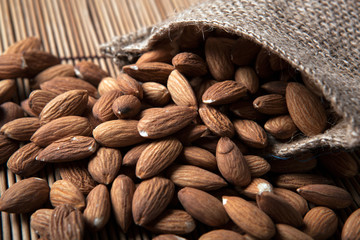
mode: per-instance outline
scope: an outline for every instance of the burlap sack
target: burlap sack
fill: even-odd
[[[101,49],[102,53],[113,57],[118,64],[122,64],[136,54],[150,49],[153,44],[164,38],[175,38],[176,30],[188,25],[196,24],[201,29],[218,28],[253,40],[285,59],[294,67],[310,78],[313,83],[320,88],[325,98],[329,101],[336,113],[343,118],[338,123],[322,134],[313,137],[300,139],[290,143],[275,143],[271,150],[273,154],[283,156],[318,147],[343,148],[352,148],[358,146],[360,142],[360,79],[359,75],[360,37],[360,1],[346,0],[342,1],[312,0],[219,0],[205,2],[186,10],[175,17],[152,28],[145,29],[136,33],[115,38],[112,42],[103,45]]]

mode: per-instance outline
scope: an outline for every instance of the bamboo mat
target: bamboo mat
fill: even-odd
[[[37,36],[41,38],[45,50],[59,56],[63,63],[74,64],[82,59],[90,60],[98,64],[113,76],[117,76],[118,70],[109,59],[102,57],[99,53],[98,48],[99,44],[110,41],[113,37],[134,31],[161,21],[183,9],[202,0],[0,0],[0,53],[13,43],[28,36]],[[29,215],[25,214],[18,215],[1,212],[1,224],[0,239],[28,240],[37,238],[36,233],[30,228]],[[87,233],[85,239],[152,239],[152,234],[140,228],[133,226],[126,235],[120,231],[112,217],[104,230],[97,233]],[[336,184],[348,190],[353,197],[354,203],[348,208],[337,212],[340,218],[339,229],[341,228],[348,215],[360,206],[360,175],[349,179],[340,179],[333,177]],[[0,190],[1,194],[9,187],[22,178],[13,174],[3,165],[0,169]],[[17,79],[18,93],[13,99],[19,102],[27,98],[30,92],[29,79]],[[48,180],[50,187],[60,176],[49,166],[38,175]],[[194,233],[187,237],[195,240],[206,227],[200,224]],[[357,149],[351,152],[360,167],[360,153]],[[335,239],[339,238],[340,234],[338,230]]]

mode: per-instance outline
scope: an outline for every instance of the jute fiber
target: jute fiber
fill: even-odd
[[[274,154],[281,156],[292,154],[309,149],[319,148],[352,148],[360,145],[360,78],[359,74],[360,38],[360,1],[346,0],[342,1],[314,0],[267,0],[216,0],[205,2],[184,11],[173,18],[156,26],[129,35],[118,37],[100,47],[102,53],[111,56],[120,65],[133,60],[133,56],[150,49],[157,42],[165,38],[175,39],[177,34],[185,26],[197,24],[199,31],[206,31],[217,28],[253,40],[274,53],[279,55],[309,78],[322,91],[324,98],[330,102],[333,109],[342,119],[322,134],[311,137],[303,137],[298,140],[286,143],[275,143],[270,151]]]

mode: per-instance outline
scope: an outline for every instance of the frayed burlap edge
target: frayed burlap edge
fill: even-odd
[[[133,61],[139,54],[150,50],[153,45],[164,38],[168,38],[174,41],[181,32],[182,28],[189,25],[197,25],[200,31],[207,31],[218,28],[230,33],[238,35],[251,40],[261,45],[273,53],[279,56],[310,79],[322,92],[326,100],[328,100],[335,111],[342,119],[335,125],[321,134],[311,137],[306,137],[287,143],[280,143],[272,140],[271,144],[272,148],[266,149],[271,153],[278,156],[286,156],[318,148],[341,148],[350,149],[360,145],[360,120],[358,115],[359,108],[354,107],[354,113],[345,108],[339,100],[343,100],[344,96],[337,95],[338,91],[327,84],[326,81],[333,79],[339,78],[339,74],[319,72],[314,66],[309,66],[299,59],[280,48],[275,44],[259,35],[240,27],[235,28],[232,24],[224,21],[208,20],[187,20],[185,16],[191,13],[190,9],[169,20],[152,28],[146,28],[131,34],[114,38],[112,42],[105,44],[101,46],[101,52],[106,55],[114,58],[115,63],[121,66]],[[360,104],[359,98],[350,100]],[[358,85],[355,92],[359,92]],[[206,6],[206,2],[202,7]]]

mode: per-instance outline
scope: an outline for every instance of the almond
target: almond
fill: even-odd
[[[0,80],[0,104],[10,100],[12,98],[17,94],[17,86],[15,80],[11,79],[6,79],[4,80]]]
[[[82,215],[79,210],[68,205],[62,205],[55,208],[51,216],[50,221],[50,239],[55,240],[60,240],[65,239],[72,240],[83,239],[84,231],[84,220]]]
[[[351,205],[353,201],[351,195],[345,190],[339,187],[325,184],[310,184],[297,189],[297,192],[307,200],[316,204],[324,206],[335,209],[345,208]]]
[[[227,181],[236,186],[246,186],[250,183],[251,179],[251,174],[249,168],[245,159],[238,147],[227,137],[221,137],[217,145],[216,152],[216,159],[218,168],[222,175]]]
[[[98,65],[92,62],[83,60],[77,63],[74,68],[75,74],[80,78],[90,83],[95,86],[98,86],[101,80],[104,78],[109,76],[109,74],[98,66]]]
[[[147,142],[135,146],[130,149],[124,156],[123,160],[122,165],[127,166],[136,166],[136,164],[141,154],[147,147],[150,143],[148,143]]]
[[[234,127],[232,123],[228,117],[217,109],[211,106],[205,104],[201,104],[199,110],[199,114],[201,118],[201,119],[204,123],[209,129],[212,132],[219,136],[228,137],[232,137],[234,134]]]
[[[133,195],[135,190],[135,186],[133,182],[130,178],[125,175],[119,175],[113,182],[110,193],[112,207],[115,217],[117,224],[121,227],[122,231],[126,233],[128,229],[132,222],[132,205]]]
[[[121,87],[120,86],[120,82],[114,78],[110,77],[104,77],[100,82],[98,86],[98,91],[100,96],[104,95],[106,92],[113,91],[123,91]],[[135,79],[134,81],[136,81]]]
[[[185,145],[191,144],[194,141],[202,137],[209,135],[210,133],[205,125],[199,124],[190,124],[190,125],[181,130],[180,132],[176,133],[176,137]]]
[[[27,67],[27,77],[33,77],[35,76],[42,71],[52,66],[56,65],[60,63],[60,59],[50,53],[42,51],[36,50],[33,50],[29,51],[23,52],[22,56]]]
[[[174,184],[170,180],[160,177],[155,177],[148,180],[142,181],[136,189],[134,193],[132,204],[132,212],[133,218],[135,223],[139,225],[143,225],[148,223],[153,220],[161,214],[165,209],[170,202],[174,194]]]
[[[19,145],[17,142],[10,139],[5,136],[0,134],[0,164],[5,163],[14,152],[18,149]]]
[[[277,173],[296,173],[307,172],[315,168],[317,164],[317,160],[315,156],[310,152],[307,152],[287,158],[283,159],[272,158],[269,162],[271,166],[271,171]]]
[[[103,228],[107,223],[110,217],[111,206],[109,193],[105,185],[99,184],[95,188],[91,190],[86,199],[86,207],[83,214],[86,225],[92,229],[97,231]]]
[[[20,104],[23,111],[24,112],[29,116],[32,117],[38,117],[38,116],[35,112],[34,113],[30,107],[29,103],[29,99],[26,99],[22,101],[21,102]]]
[[[35,230],[36,233],[42,237],[47,238],[51,237],[50,236],[50,230],[49,228],[51,216],[54,210],[52,209],[40,209],[36,211],[31,215],[31,217],[30,224],[32,229]]]
[[[333,153],[328,153],[324,155],[320,155],[318,158],[320,161],[322,166],[323,166],[332,174],[341,177],[353,177],[357,175],[359,171],[358,165],[355,159],[350,153],[345,152],[341,151],[343,152]]]
[[[275,226],[270,217],[261,210],[251,203],[239,197],[223,196],[223,204],[225,209],[229,216],[242,230],[251,235],[257,238],[262,239],[271,239],[275,234]]]
[[[138,82],[134,79],[128,75],[124,73],[120,73],[118,76],[117,81],[119,87],[122,92],[126,95],[132,95],[136,97],[141,100],[142,100],[143,96],[143,91],[142,87],[139,82]]]
[[[186,78],[177,70],[173,70],[169,76],[167,83],[167,87],[172,99],[176,105],[181,106],[186,106],[190,107],[192,106],[196,108],[197,108],[197,100],[194,92],[190,84]]]
[[[108,147],[123,147],[128,146],[139,143],[145,140],[142,136],[138,133],[137,128],[139,121],[133,120],[111,120],[113,121],[108,121],[101,124],[96,127],[93,131],[93,135],[96,141],[102,145]]]
[[[218,230],[213,230],[204,234],[200,236],[199,240],[225,240],[229,239],[240,240],[245,240],[245,237],[242,235],[236,232],[228,230],[222,229],[216,229]]]
[[[71,137],[66,137],[58,140],[52,143],[43,150],[36,158],[36,160],[46,162],[65,162],[79,160],[86,158],[93,154],[97,149],[98,145],[95,140],[91,137],[79,136],[69,136]]]
[[[288,83],[283,81],[270,81],[265,83],[260,87],[269,93],[272,94],[278,94],[285,95],[286,91],[286,88]]]
[[[13,185],[9,188],[1,195],[0,202],[0,211],[11,213],[26,213],[34,211],[38,209],[47,202],[49,195],[49,187],[46,181],[42,179],[33,177],[21,180]]]
[[[219,105],[226,104],[234,102],[240,98],[246,96],[246,87],[243,85],[237,82],[230,80],[220,82],[216,83],[211,86],[203,93],[202,98],[202,102],[211,105]]]
[[[82,90],[72,90],[59,95],[53,99],[48,103],[46,105],[42,110],[40,114],[40,119],[42,124],[47,123],[54,119],[66,116],[73,115],[81,115],[85,110],[88,99],[88,95],[86,91]]]
[[[22,147],[12,154],[7,163],[7,167],[12,173],[27,177],[32,175],[36,173],[42,169],[45,165],[45,163],[41,162],[35,160],[38,155],[41,151],[42,149],[35,144],[33,143],[28,143]]]
[[[192,217],[186,212],[182,210],[171,209],[167,209],[160,215],[155,219],[143,226],[152,232],[159,233],[185,234],[187,234],[194,231],[196,227],[196,223]]]
[[[213,173],[200,168],[195,166],[187,165],[174,165],[169,167],[167,171],[167,175],[177,186],[182,187],[189,187],[196,188],[201,190],[208,191],[219,189],[228,185],[223,178]]]
[[[274,238],[274,239],[279,240],[290,240],[294,239],[303,240],[310,240],[314,239],[305,233],[291,226],[284,224],[276,224],[276,234]]]
[[[271,167],[269,163],[263,158],[259,156],[251,155],[244,155],[244,157],[246,161],[252,177],[259,177],[264,175],[268,172],[269,172]]]
[[[273,191],[273,187],[272,184],[264,179],[260,178],[253,178],[251,182],[246,188],[242,189],[241,189],[237,187],[236,190],[237,190],[242,194],[254,200],[256,200],[256,196],[261,193],[267,191],[267,192],[271,192]]]
[[[177,235],[171,234],[162,234],[158,235],[151,240],[186,240],[186,239]]]
[[[195,49],[199,47],[204,41],[204,37],[208,35],[207,32],[202,31],[197,25],[187,25],[182,28],[182,32],[178,43],[181,49]]]
[[[255,65],[255,70],[258,76],[262,79],[267,79],[274,75],[274,71],[271,67],[270,62],[270,53],[267,49],[263,48],[259,51],[259,52],[256,58]]]
[[[237,65],[244,66],[251,65],[254,61],[255,60],[257,55],[261,48],[261,46],[257,44],[250,40],[244,38],[240,38],[233,44],[231,52],[231,61]]]
[[[28,51],[40,50],[41,48],[41,41],[39,38],[35,37],[28,37],[26,38],[21,40],[14,43],[7,48],[3,53],[4,54],[22,53]]]
[[[258,124],[254,121],[250,120],[235,120],[234,122],[233,120],[234,127],[239,137],[243,142],[251,147],[258,148],[264,148],[268,145],[268,141],[267,136],[263,128]]]
[[[360,237],[360,225],[357,223],[359,223],[360,215],[360,209],[357,209],[348,217],[344,225],[342,230],[341,239],[346,240],[354,240]]]
[[[305,215],[304,220],[304,227],[303,232],[307,234],[313,238],[314,239],[324,240],[327,239],[334,234],[338,226],[338,218],[334,212],[330,209],[325,207],[316,207],[312,209]]]
[[[214,171],[217,170],[217,166],[216,157],[210,152],[204,149],[194,146],[188,146],[183,148],[183,152],[181,153],[179,157],[182,161],[184,164],[188,164],[200,167],[210,171]]]
[[[66,117],[61,117],[53,120],[41,126],[32,136],[30,140],[37,144],[38,146],[45,147],[56,141],[66,137],[75,136],[90,136],[92,132],[92,128],[87,118],[76,116],[64,116]]]
[[[166,83],[167,79],[170,74],[174,69],[175,68],[171,65],[165,63],[157,62],[142,62],[144,63],[123,66],[122,70],[129,75],[139,81],[146,82],[150,81],[162,83]]]
[[[172,44],[171,42],[169,43],[165,43],[159,44],[160,46],[155,48],[155,49],[149,51],[142,54],[136,62],[136,64],[139,64],[147,62],[162,62],[167,63],[171,62],[171,60],[176,53],[178,49],[178,47],[176,47],[176,44]]]
[[[26,117],[22,118],[19,118],[7,123],[1,127],[0,132],[1,133],[12,139],[20,141],[29,141],[34,132],[40,127],[40,122],[38,118],[34,117]]]
[[[143,93],[143,97],[146,102],[153,106],[163,106],[167,104],[169,102],[170,98],[170,94],[167,88],[163,85],[159,83],[155,82],[147,82],[143,84],[142,85]]]
[[[261,113],[269,115],[277,115],[286,114],[287,112],[287,107],[285,99],[285,97],[279,94],[268,94],[256,98],[253,102],[254,108]]]
[[[196,54],[189,52],[183,52],[178,54],[172,59],[172,63],[175,68],[182,74],[192,77],[197,77],[205,75],[207,72],[207,67],[206,63],[201,57]]]
[[[327,118],[325,110],[322,104],[316,95],[310,92],[306,87],[299,83],[292,82],[287,85],[286,92],[286,102],[289,113],[295,124],[306,136],[313,136],[317,134],[321,133],[325,130],[327,123]]]
[[[116,117],[112,109],[112,106],[115,100],[119,97],[125,94],[122,93],[122,92],[114,90],[115,91],[110,91],[102,95],[95,103],[92,109],[92,112],[95,117],[102,122],[103,122],[116,119]]]
[[[302,215],[290,204],[287,201],[287,200],[273,193],[269,192],[263,192],[256,196],[256,201],[259,208],[265,212],[269,216],[270,216],[275,223],[282,223],[290,225],[294,227],[299,227],[303,225]]]
[[[179,200],[186,211],[193,217],[203,223],[211,227],[220,226],[225,224],[230,220],[221,202],[217,199],[211,195],[203,191],[194,188],[186,187],[178,191],[178,196]]]
[[[67,64],[57,64],[59,65],[55,65],[44,70],[38,74],[34,77],[35,82],[35,86],[33,87],[38,87],[43,83],[49,81],[54,78],[57,77],[75,77],[75,74],[73,65]]]
[[[44,107],[45,107],[47,103],[48,103],[57,96],[57,94],[49,91],[43,90],[35,90],[34,92],[33,90],[29,96],[29,105],[31,109],[35,114],[39,115]]]
[[[120,119],[125,119],[134,118],[139,112],[141,108],[141,104],[140,100],[136,97],[132,95],[125,95],[121,96],[116,99],[115,100],[112,105],[112,110],[116,117]]]
[[[264,129],[277,139],[288,139],[294,136],[298,129],[289,115],[283,115],[285,116],[280,116],[272,118],[265,122]]]
[[[246,88],[251,94],[255,94],[258,90],[259,86],[259,80],[253,68],[249,67],[241,67],[237,69],[235,73],[235,81],[242,85],[246,87]]]
[[[312,174],[297,173],[293,173],[291,174],[282,174],[277,177],[274,182],[278,187],[286,188],[287,189],[296,189],[302,187],[306,185],[315,184],[331,184],[334,182],[333,181],[320,175]]]
[[[157,175],[170,165],[172,163],[173,163],[180,153],[182,151],[183,147],[180,141],[174,138],[168,138],[164,139],[158,140],[149,144],[142,152],[137,162],[136,167],[136,176],[141,179],[149,178]]]
[[[246,119],[250,120],[259,121],[263,120],[265,117],[266,116],[260,113],[261,112],[256,111],[252,103],[253,102],[248,101],[240,100],[230,104],[229,110],[235,115],[242,119]]]
[[[66,204],[78,209],[81,211],[85,208],[85,200],[84,196],[80,191],[74,184],[69,181],[65,180],[57,180],[52,186],[50,192],[50,200],[53,207],[62,206],[60,205]]]
[[[89,83],[83,80],[77,78],[71,77],[56,77],[52,79],[41,84],[40,83],[40,87],[42,90],[46,90],[58,94],[66,93],[65,92],[73,90],[86,90],[90,96],[95,97],[97,97],[97,92],[96,88]]]
[[[298,194],[292,191],[282,188],[274,188],[273,191],[275,194],[283,198],[284,199],[298,211],[301,215],[302,216],[304,216],[309,210],[307,201],[301,196]]]
[[[12,54],[8,54],[2,55],[0,57],[0,79],[4,79],[22,77],[26,77],[28,74],[28,68],[24,59],[21,53],[16,53]]]
[[[18,118],[24,117],[24,112],[21,107],[17,104],[12,102],[6,102],[0,105],[0,128],[5,124],[9,122]]]
[[[234,43],[234,40],[225,38],[208,37],[205,43],[205,55],[209,70],[211,74],[216,80],[221,81],[228,79],[232,79],[234,74],[235,68],[234,70],[234,65],[231,60],[231,48]]]
[[[197,111],[191,108],[182,106],[173,106],[168,108],[160,109],[156,110],[156,113],[152,115],[146,115],[142,118],[140,120],[137,126],[140,136],[153,139],[164,137],[172,134],[189,125],[192,120],[197,116]]]
[[[117,149],[112,148],[100,147],[97,151],[95,155],[91,158],[88,164],[88,170],[94,180],[100,183],[107,185],[111,183],[115,178],[117,174],[120,169],[122,160],[121,152]]]

